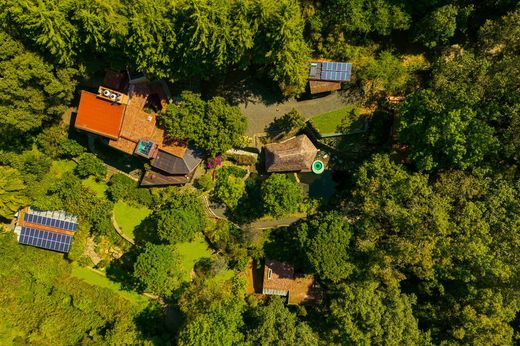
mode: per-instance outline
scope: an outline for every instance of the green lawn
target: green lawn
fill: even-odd
[[[149,299],[133,291],[122,290],[121,286],[119,283],[111,281],[105,276],[91,270],[87,268],[76,265],[74,265],[72,271],[72,275],[77,278],[81,279],[89,284],[101,287],[107,288],[119,294],[124,298],[135,304],[146,304]]]
[[[134,231],[135,227],[139,225],[151,212],[151,210],[143,206],[141,207],[135,207],[130,205],[123,201],[118,201],[114,207],[114,213],[116,221],[123,232],[126,235],[132,239],[134,239]]]
[[[190,282],[190,274],[193,270],[196,262],[203,258],[212,256],[213,252],[209,247],[202,234],[198,234],[194,240],[190,242],[179,243],[175,245],[178,252],[181,255],[183,268],[185,269],[185,280]],[[234,275],[234,271],[228,269],[218,275],[213,279],[218,280],[228,280]]]
[[[202,258],[207,257],[211,257],[212,252],[207,243],[201,235],[198,235],[193,241],[189,242],[180,243],[176,244],[176,248],[179,254],[181,255],[183,268],[185,269],[186,281],[190,281],[190,273],[193,269],[196,262]]]
[[[338,110],[325,113],[316,116],[310,119],[311,122],[316,129],[322,134],[327,134],[336,133],[338,125],[340,125],[342,119],[349,114],[352,110],[357,108],[354,106],[347,106]]]
[[[100,197],[104,196],[105,192],[106,191],[108,187],[106,183],[104,182],[100,182],[96,181],[94,177],[92,176],[91,176],[86,179],[82,181],[83,185],[88,187],[94,192],[95,192],[98,197]]]

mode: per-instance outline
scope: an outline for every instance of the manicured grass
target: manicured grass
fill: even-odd
[[[182,264],[185,271],[185,277],[186,281],[190,281],[190,274],[193,270],[195,263],[202,258],[207,257],[211,257],[212,253],[207,243],[202,236],[203,235],[198,235],[193,241],[189,242],[180,243],[176,244],[176,248],[178,252],[182,258]]]
[[[178,252],[181,255],[183,268],[185,269],[185,280],[190,281],[191,277],[191,273],[193,270],[196,262],[203,258],[212,257],[213,251],[209,247],[202,234],[198,234],[194,240],[190,242],[179,243],[175,245]],[[224,281],[232,278],[234,274],[233,270],[228,269],[218,275],[213,279],[220,281]]]
[[[51,174],[52,173],[60,177],[67,172],[73,171],[77,164],[73,161],[69,160],[58,160],[52,162],[51,170]]]
[[[132,239],[134,239],[134,230],[151,212],[151,210],[145,207],[137,207],[131,206],[125,202],[119,200],[114,207],[114,213],[116,221],[123,232],[126,235]]]
[[[72,275],[77,278],[81,279],[89,284],[94,285],[100,287],[107,288],[119,294],[124,298],[135,304],[147,304],[148,298],[137,293],[132,291],[128,291],[122,290],[121,286],[119,283],[111,281],[105,276],[91,270],[87,268],[76,265],[75,264],[72,270]]]
[[[100,182],[96,181],[94,177],[92,176],[91,176],[86,179],[82,181],[83,185],[88,187],[94,192],[95,192],[98,197],[100,197],[104,196],[105,192],[106,191],[108,187],[106,183],[104,182]]]
[[[354,106],[346,106],[346,107],[333,111],[321,114],[314,117],[310,119],[311,122],[316,129],[322,134],[329,134],[337,132],[337,128],[340,124],[342,119],[349,114],[352,110],[357,108]]]

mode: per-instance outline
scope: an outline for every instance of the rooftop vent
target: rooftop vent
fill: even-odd
[[[101,86],[100,86],[98,90],[99,97],[118,104],[128,104],[128,96],[120,92]]]

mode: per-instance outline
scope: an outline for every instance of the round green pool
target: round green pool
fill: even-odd
[[[315,160],[312,165],[312,171],[316,174],[321,174],[325,170],[325,166],[323,162],[320,160]]]

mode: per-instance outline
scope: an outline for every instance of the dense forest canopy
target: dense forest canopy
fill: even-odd
[[[515,345],[520,341],[520,91],[520,6],[516,0],[421,0],[417,1],[387,0],[175,0],[0,0],[0,253],[0,343],[11,344],[286,345]],[[279,96],[279,100],[260,100],[275,106],[294,96],[305,99],[310,58],[352,62],[353,78],[338,94],[362,113],[368,124],[361,151],[348,150],[356,140],[348,136],[325,142],[324,147],[335,147],[338,186],[330,201],[309,200],[293,175],[276,174],[251,182],[251,173],[230,163],[212,172],[209,166],[224,158],[226,150],[248,146],[244,138],[248,125],[233,93],[221,92],[230,76],[244,75]],[[78,105],[79,90],[96,87],[106,70],[135,70],[168,83],[181,101],[169,104],[158,122],[170,137],[186,141],[209,157],[207,174],[197,177],[196,188],[141,188],[123,168],[131,165],[124,158],[107,167],[105,158],[115,154],[93,139],[69,126],[70,108]],[[317,305],[288,306],[280,298],[258,299],[246,291],[247,271],[267,257],[293,263],[298,272],[315,275],[324,293]],[[17,244],[8,226],[19,209],[29,205],[46,210],[64,210],[79,217],[80,226],[68,256]],[[127,242],[115,231],[115,209],[129,207],[128,220],[140,212],[144,215]],[[304,117],[295,110],[279,119],[281,136],[306,127]],[[304,214],[289,226],[260,231],[250,226],[259,218],[263,223]],[[207,218],[207,197],[218,202],[233,222]],[[211,253],[201,259],[185,256],[185,247],[196,245]],[[101,257],[95,267],[87,257],[95,241]],[[101,273],[105,283],[86,283],[82,278]],[[342,124],[348,129],[361,116],[354,111]],[[141,162],[139,170],[151,169]]]

